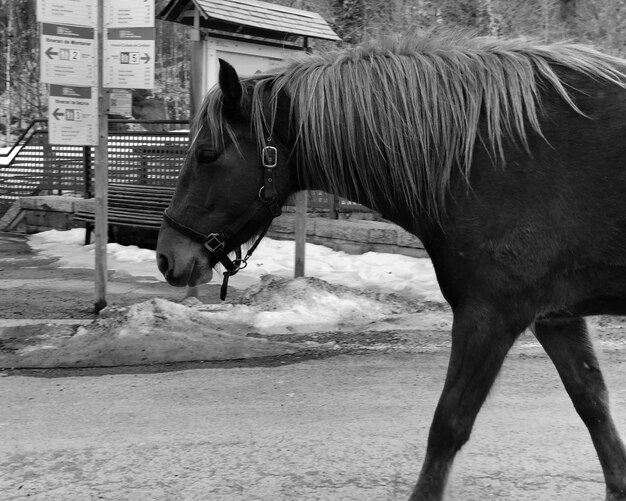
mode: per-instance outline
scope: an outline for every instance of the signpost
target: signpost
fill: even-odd
[[[49,125],[49,144],[67,144],[98,145],[98,107],[97,98],[94,94],[93,87],[84,87],[50,84],[49,91],[48,121]]]
[[[37,17],[41,25],[41,81],[50,84],[48,110],[49,144],[95,146],[94,212],[95,226],[95,309],[97,313],[106,306],[108,223],[107,219],[108,143],[109,86],[123,89],[154,88],[154,55],[155,49],[154,0],[37,0]]]
[[[93,27],[72,26],[63,24],[42,23],[41,36],[41,79],[48,83],[92,86],[96,84],[96,56],[95,31]]]
[[[154,88],[154,82],[155,28],[135,27],[133,28],[107,28],[104,46],[105,68],[104,87],[131,88]]]
[[[103,34],[103,20],[104,6],[102,1],[98,3],[98,23],[97,27],[98,51],[98,81],[97,85],[98,103],[98,142],[95,149],[94,192],[94,233],[95,255],[95,293],[94,310],[98,313],[107,306],[106,298],[108,273],[107,260],[108,228],[108,93],[103,86],[104,59],[102,54]]]

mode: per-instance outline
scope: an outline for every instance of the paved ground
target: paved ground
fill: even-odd
[[[0,373],[0,500],[82,501],[87,500],[405,500],[419,470],[430,420],[443,381],[447,360],[446,333],[420,330],[418,325],[409,343],[388,334],[384,343],[302,357],[280,357],[276,359],[115,369],[25,371]],[[448,499],[468,501],[489,499],[586,501],[604,498],[601,473],[588,435],[574,412],[548,359],[525,338],[509,357],[492,396],[479,418],[471,441],[459,457],[452,476]],[[89,317],[92,285],[89,272],[63,270],[28,253],[19,237],[0,237],[0,300],[4,319],[17,315],[45,318]],[[601,325],[595,330],[619,428],[626,434],[626,356],[621,344],[614,341],[625,334],[620,325]],[[113,277],[111,301],[138,302],[153,294],[177,299],[182,292],[125,277]]]
[[[121,374],[51,372],[0,377],[0,434],[0,500],[80,501],[94,499],[123,500],[404,500],[421,462],[429,423],[445,370],[445,353],[418,354],[374,353],[370,355],[348,355],[268,367],[206,367],[172,372]],[[543,357],[518,354],[508,361],[494,395],[480,416],[473,437],[455,465],[449,499],[469,501],[491,499],[584,501],[602,499],[603,487],[600,471],[589,440],[548,362]],[[626,380],[622,353],[609,356],[607,366],[617,420],[622,430],[626,430],[626,392],[618,382]]]
[[[43,258],[34,253],[27,244],[24,235],[0,232],[0,319],[17,318],[51,319],[60,318],[94,318],[94,275],[92,270],[58,268],[53,259]],[[151,277],[140,278],[110,271],[109,276],[107,297],[109,305],[124,305],[147,300],[156,296],[176,301],[184,297],[184,289],[173,288],[165,283],[156,281]],[[203,286],[203,297],[205,301],[218,301],[219,285]]]

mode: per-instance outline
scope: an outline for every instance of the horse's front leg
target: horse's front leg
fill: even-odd
[[[606,501],[626,501],[626,450],[619,436],[610,413],[607,389],[587,330],[585,320],[581,318],[556,318],[538,320],[533,330],[536,336],[553,362],[576,409],[589,431],[603,470],[606,484]]]
[[[434,501],[442,499],[449,471],[456,453],[468,440],[477,415],[491,388],[506,355],[516,339],[526,326],[522,321],[515,322],[503,314],[490,310],[482,304],[477,307],[466,307],[455,310],[452,332],[452,349],[445,384],[430,429],[426,455],[419,479],[410,499],[414,501]]]

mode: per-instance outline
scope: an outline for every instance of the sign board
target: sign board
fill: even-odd
[[[109,92],[109,114],[125,116],[132,116],[132,93],[130,90],[122,89],[111,89]]]
[[[118,27],[154,27],[155,11],[155,5],[153,0],[104,0],[104,26],[109,28]]]
[[[66,145],[98,145],[98,113],[97,98],[94,94],[92,87],[73,86],[50,84],[49,89],[48,120],[49,126],[49,144]]]
[[[98,0],[37,0],[37,21],[45,23],[56,23],[87,26],[95,28],[97,25],[97,18]]]
[[[37,0],[37,21],[47,23],[57,23],[97,27],[98,0]],[[153,0],[104,0],[104,27],[154,27],[155,5]]]
[[[154,87],[154,80],[155,28],[147,27],[105,28],[103,86],[130,89],[150,89]]]
[[[41,80],[46,83],[88,86],[95,86],[97,82],[97,52],[95,36],[95,29],[91,27],[60,24],[42,23],[41,36]]]
[[[103,50],[104,62],[103,86],[130,89],[138,88],[145,89],[150,89],[154,87],[155,31],[154,27],[155,7],[153,0],[105,0],[104,7],[104,25],[105,29]]]

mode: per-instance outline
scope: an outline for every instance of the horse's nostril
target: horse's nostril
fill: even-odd
[[[169,261],[167,257],[163,254],[158,254],[157,257],[157,264],[160,271],[165,275],[169,269]]]

